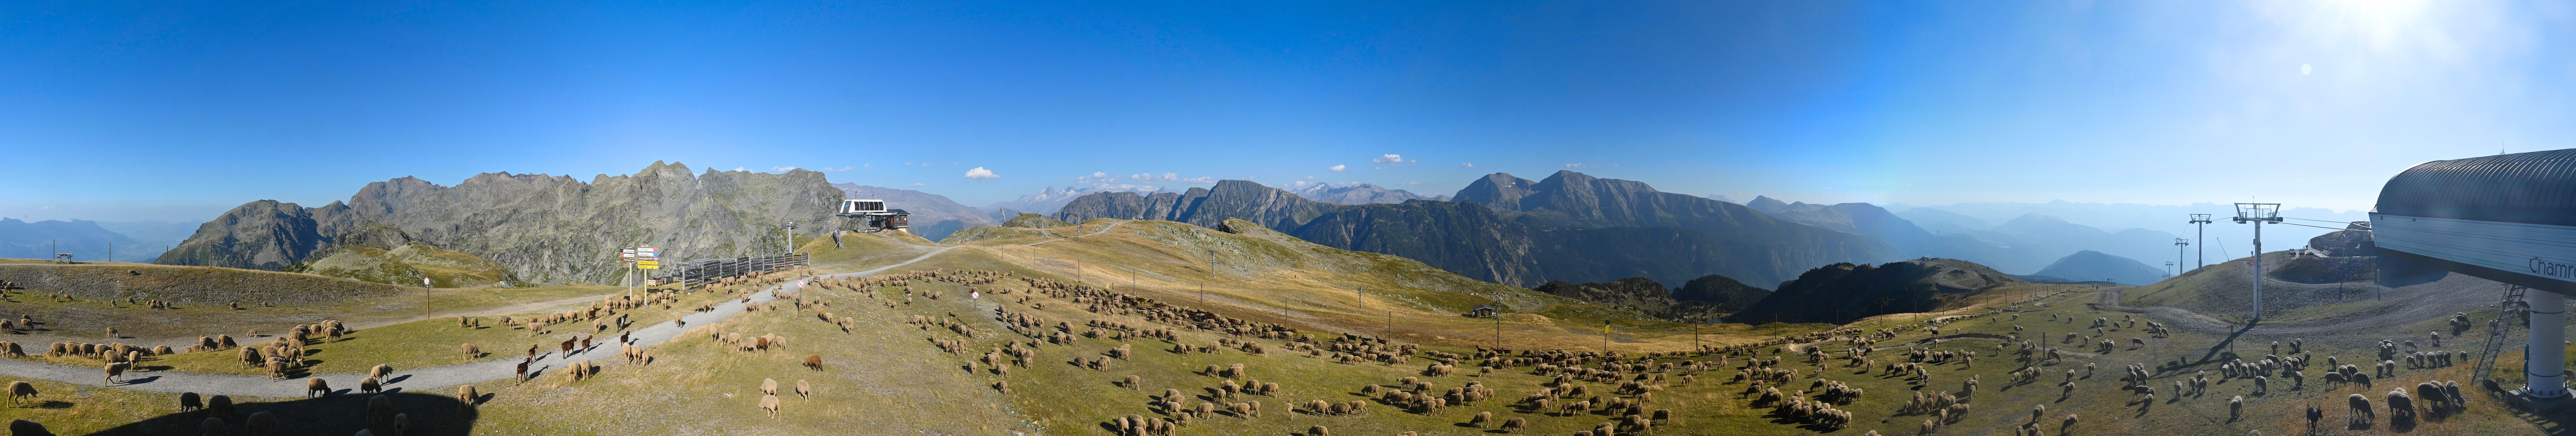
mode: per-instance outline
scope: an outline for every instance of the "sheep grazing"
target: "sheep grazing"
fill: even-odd
[[[1508,433],[1514,433],[1526,429],[1527,425],[1527,419],[1515,417],[1505,420],[1500,426],[1502,430]]]
[[[212,395],[207,398],[207,405],[206,410],[215,416],[222,417],[231,417],[235,415],[233,402],[228,395]]]
[[[1327,427],[1320,425],[1313,425],[1306,432],[1306,436],[1329,436],[1331,433]]]
[[[463,409],[474,405],[480,396],[475,385],[459,385],[456,397],[459,401],[458,409]]]
[[[15,381],[10,383],[8,391],[13,404],[17,404],[22,398],[27,399],[31,399],[40,394],[29,382],[23,381]]]
[[[2376,415],[2371,402],[2367,397],[2361,394],[2352,394],[2347,397],[2348,403],[2348,407],[2351,411],[2354,421],[2360,421],[2368,419],[2375,419]]]
[[[765,394],[769,394],[774,395],[777,391],[779,385],[774,379],[764,378],[764,379],[760,386],[760,390]]]
[[[381,379],[388,378],[393,374],[394,370],[389,364],[380,364],[372,367],[368,376]]]
[[[105,374],[103,385],[111,385],[120,380],[123,374],[131,364],[126,362],[115,362],[106,364],[103,369]]]
[[[319,396],[326,396],[331,393],[331,389],[325,380],[317,377],[308,380],[307,386],[305,389],[304,395],[308,397]]]
[[[390,397],[381,394],[370,397],[367,402],[367,412],[376,426],[389,426],[394,410]]]
[[[245,430],[248,435],[265,436],[273,433],[280,425],[276,414],[266,411],[252,413],[245,420]]]
[[[179,410],[183,412],[188,411],[203,409],[204,405],[199,394],[192,392],[183,392],[179,398],[180,406]]]
[[[817,354],[810,354],[803,358],[803,365],[809,369],[820,370],[822,369],[822,358]]]
[[[469,343],[461,344],[461,351],[465,358],[471,359],[482,356],[482,353],[477,345]]]
[[[800,399],[810,400],[810,395],[812,392],[812,386],[805,380],[800,379],[796,384],[795,393],[800,396]]]
[[[1136,375],[1129,375],[1124,378],[1121,386],[1131,389],[1137,389],[1141,382],[1141,377]]]
[[[780,400],[775,394],[766,394],[759,400],[759,407],[771,418],[777,417],[780,412]]]

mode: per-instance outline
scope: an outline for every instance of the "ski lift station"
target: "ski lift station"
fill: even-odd
[[[843,201],[835,216],[843,218],[839,230],[871,233],[889,230],[901,230],[908,229],[908,212],[901,209],[887,209],[884,200],[870,199],[849,199]]]
[[[2426,162],[2402,171],[2385,184],[2370,215],[2373,236],[2383,256],[2508,284],[2507,305],[2516,294],[2528,293],[2530,336],[2526,367],[2527,384],[2518,393],[2535,399],[2567,398],[2564,376],[2566,294],[2576,291],[2576,148]]]

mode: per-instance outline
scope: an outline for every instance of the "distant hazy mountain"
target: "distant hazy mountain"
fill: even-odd
[[[1802,323],[1843,323],[1862,318],[1886,314],[1935,311],[1940,309],[1941,296],[1962,294],[2000,283],[2017,283],[2023,281],[1976,263],[1952,259],[1921,259],[1875,265],[1844,263],[1815,268],[1786,283],[1761,301],[1731,317],[1729,321],[1757,323],[1781,322]]]
[[[1894,213],[1900,217],[1906,219],[1927,230],[1942,233],[1962,233],[1972,230],[1984,230],[1993,227],[1992,223],[1976,218],[1931,208],[1916,207]]]
[[[1963,259],[2002,270],[2029,271],[2041,267],[2048,258],[2031,249],[2014,247],[1973,237],[1963,232],[1933,233],[1882,208],[1866,203],[1846,203],[1831,205],[1796,203],[1783,204],[1763,196],[1756,201],[1774,208],[1767,213],[1780,218],[1848,233],[1876,236],[1896,246],[1907,256]]]
[[[131,222],[116,222],[100,221],[97,225],[108,230],[123,234],[136,240],[133,245],[119,246],[115,253],[118,261],[131,262],[151,262],[169,247],[175,246],[186,240],[204,221],[165,222],[154,220]]]
[[[1221,181],[1212,189],[1193,189],[1180,193],[1096,193],[1069,203],[1054,216],[1071,223],[1093,218],[1151,218],[1211,226],[1226,218],[1241,218],[1325,246],[1403,256],[1470,277],[1519,286],[1535,286],[1549,281],[1606,282],[1635,276],[1663,282],[1681,282],[1713,273],[1771,284],[1814,265],[1846,261],[1884,261],[1902,256],[1883,240],[1784,221],[1741,206],[1689,195],[1658,192],[1643,183],[1561,171],[1540,182],[1498,173],[1477,180],[1449,201],[1416,200],[1390,204],[1346,205],[1316,201],[1248,181]]]
[[[622,246],[644,242],[663,249],[665,259],[728,257],[783,251],[786,241],[778,226],[783,219],[814,220],[830,213],[845,196],[817,172],[793,169],[784,174],[710,170],[694,176],[683,164],[657,162],[632,175],[599,176],[586,183],[568,176],[497,173],[478,174],[455,186],[440,186],[410,176],[366,185],[347,201],[312,208],[264,199],[244,204],[201,226],[193,236],[155,263],[277,270],[298,264],[333,244],[342,233],[372,222],[398,228],[416,241],[498,262],[521,280],[545,284],[581,282],[610,283],[628,271],[616,256]],[[793,231],[806,237],[829,233],[831,226],[807,225]]]
[[[72,253],[75,261],[106,261],[112,244],[121,251],[136,248],[137,241],[125,235],[103,228],[99,222],[82,220],[53,220],[29,222],[11,218],[0,218],[0,258],[52,259],[55,253]],[[131,258],[125,253],[116,253],[118,258]]]
[[[1404,201],[1418,199],[1438,201],[1446,201],[1450,199],[1447,195],[1426,197],[1405,190],[1384,188],[1373,184],[1361,183],[1337,186],[1330,184],[1318,184],[1290,191],[1301,197],[1312,200],[1345,204],[1400,203]]]
[[[1891,209],[1906,210],[1900,214],[1930,230],[1945,231],[1911,214],[1915,207],[1933,209],[2000,223],[2033,213],[2061,218],[2068,222],[2116,232],[2121,229],[2138,228],[2171,234],[2175,237],[2199,239],[2194,227],[2186,223],[2192,214],[2210,214],[2216,222],[2206,225],[2208,250],[2211,263],[2245,257],[2242,253],[2251,250],[2252,224],[2234,224],[2226,218],[2235,215],[2235,208],[2230,203],[2197,203],[2186,205],[2162,205],[2086,203],[2053,201],[2044,203],[1963,203],[1929,206],[1886,205]],[[2173,258],[2171,242],[2170,237],[2162,241],[2138,240],[2146,247],[2084,247],[2160,265],[2163,260]],[[2265,225],[2266,249],[2297,247],[2301,241],[2335,230],[2322,228],[2276,225]],[[2364,221],[2369,219],[2365,210],[2337,211],[2289,204],[2280,216],[2336,222]],[[2162,254],[2147,254],[2157,246],[2161,244]],[[2327,223],[2305,222],[2333,227]]]
[[[2066,256],[2033,275],[2061,278],[2073,281],[2110,281],[2125,285],[2143,285],[2162,281],[2164,273],[2158,268],[2132,259],[2089,250],[2085,250]]]
[[[850,183],[839,183],[831,185],[841,190],[848,199],[885,199],[888,208],[903,209],[910,214],[908,221],[913,233],[930,240],[939,240],[956,231],[971,227],[988,226],[999,226],[1001,222],[992,218],[984,211],[957,203],[944,196],[920,191],[869,186]]]

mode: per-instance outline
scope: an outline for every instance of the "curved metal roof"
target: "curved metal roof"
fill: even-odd
[[[2576,148],[2427,162],[2417,165],[2393,177],[2383,188],[2377,201],[2376,213],[2389,215],[2567,226],[2576,224]]]

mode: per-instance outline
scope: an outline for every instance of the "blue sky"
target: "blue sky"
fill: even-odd
[[[203,3],[19,2],[0,4],[0,151],[0,217],[201,220],[248,200],[273,199],[317,205],[345,198],[364,183],[411,175],[450,184],[476,173],[625,174],[659,159],[721,169],[828,168],[833,181],[922,189],[978,206],[1055,186],[1114,183],[1184,189],[1214,179],[1375,183],[1430,194],[1449,194],[1480,174],[1503,171],[1534,179],[1563,168],[1650,183],[1665,191],[1825,202],[2069,201],[2180,204],[2258,197],[2299,206],[2366,209],[2387,175],[2424,160],[2573,147],[2576,9],[2551,2],[1373,2],[575,3],[428,5],[334,2]]]

